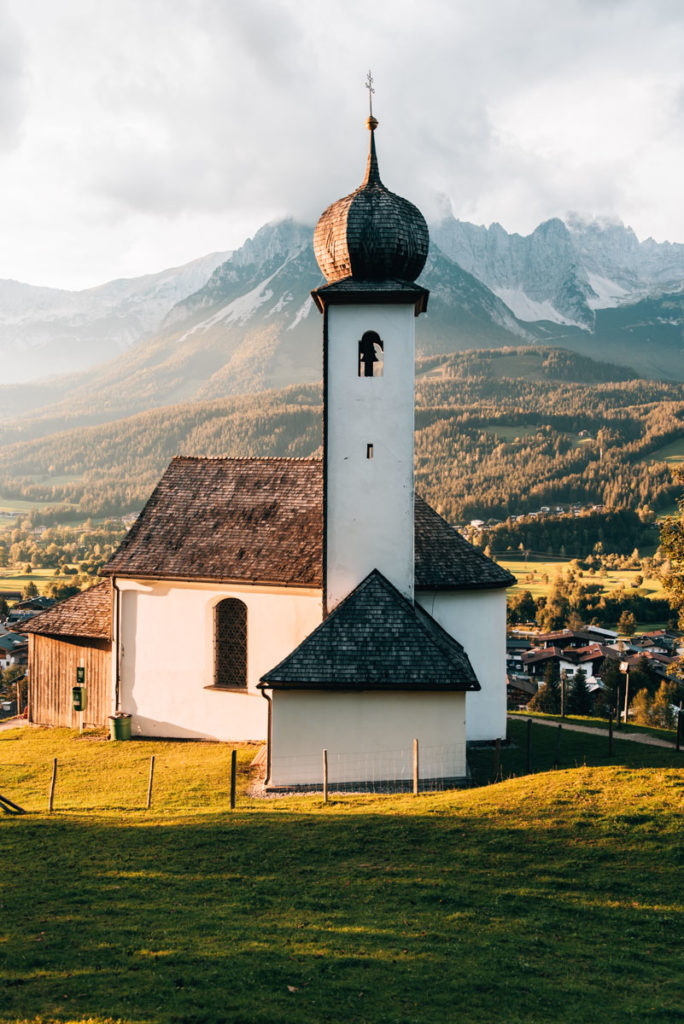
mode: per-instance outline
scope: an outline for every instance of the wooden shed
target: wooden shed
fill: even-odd
[[[28,674],[29,720],[37,724],[75,728],[79,727],[79,714],[72,709],[72,688],[76,683],[76,669],[81,666],[85,669],[86,701],[84,725],[103,726],[111,712],[112,612],[112,584],[106,581],[63,601],[31,619],[22,629],[29,637]]]

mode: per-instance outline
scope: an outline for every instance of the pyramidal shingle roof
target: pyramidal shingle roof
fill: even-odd
[[[449,691],[478,691],[480,687],[465,650],[422,607],[410,603],[378,570],[373,570],[292,653],[264,676],[258,685],[263,689],[295,689]]]
[[[137,578],[228,581],[322,588],[323,579],[323,461],[315,459],[248,458],[244,459],[174,457],[139,517],[101,574]],[[418,589],[480,589],[508,587],[514,583],[514,577],[465,540],[420,497],[415,498],[415,584]]]

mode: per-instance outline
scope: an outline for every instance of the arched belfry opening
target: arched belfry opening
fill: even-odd
[[[221,600],[214,608],[214,683],[215,687],[238,689],[247,687],[247,607],[245,603],[235,598]]]
[[[363,377],[379,377],[383,375],[384,359],[384,344],[377,332],[373,331],[366,331],[358,343],[358,376]]]

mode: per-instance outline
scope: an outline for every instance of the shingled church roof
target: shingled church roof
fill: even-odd
[[[420,496],[416,494],[414,519],[415,537],[415,586],[419,589],[454,589],[458,590],[479,589],[490,589],[508,587],[515,583],[515,577],[509,572],[467,541],[457,530],[448,523]]]
[[[322,587],[322,464],[321,460],[226,458],[199,458],[179,456],[173,459],[129,533],[102,571],[106,575],[170,579],[228,581],[314,587]]]
[[[259,687],[263,689],[295,689],[449,691],[477,691],[480,687],[465,650],[423,608],[410,602],[377,570],[373,570],[292,653],[262,677]]]
[[[102,575],[157,580],[200,580],[323,588],[323,462],[318,459],[204,459],[181,456],[174,458],[121,545],[102,570]],[[470,544],[424,501],[416,496],[416,588],[423,590],[477,590],[509,587],[516,581],[510,573]]]
[[[112,589],[110,581],[106,581],[60,602],[48,610],[37,615],[21,625],[21,632],[55,637],[64,636],[79,638],[112,640]]]
[[[255,459],[199,458],[182,456],[173,459],[134,525],[101,574],[137,578],[243,582],[321,588],[323,583],[323,462],[317,459]],[[418,496],[415,508],[415,584],[418,589],[485,589],[511,586],[515,578],[468,542]]]

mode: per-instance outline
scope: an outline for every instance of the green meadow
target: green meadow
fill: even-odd
[[[553,770],[555,729],[534,728],[534,774],[523,775],[525,722],[514,722],[499,768],[507,781],[466,790],[400,795],[337,795],[325,806],[320,795],[259,799],[248,795],[255,746],[239,747],[238,807],[231,813],[228,802],[229,747],[212,743],[107,742],[102,735],[54,730],[16,730],[0,733],[0,792],[24,806],[29,813],[1,819],[0,954],[2,1024],[147,1022],[408,1024],[552,1022],[672,1022],[684,1020],[677,952],[682,925],[680,862],[683,779],[675,751],[619,742],[609,764],[605,737],[565,736],[560,769]],[[473,757],[477,780],[485,784],[492,769],[493,749],[481,748]],[[59,760],[53,814],[46,812],[54,756]],[[152,808],[145,811],[150,755],[156,758]]]
[[[649,462],[666,462],[673,467],[681,468],[684,464],[684,436],[683,436],[651,453],[648,459]]]
[[[546,561],[511,559],[497,557],[497,562],[515,575],[517,582],[511,591],[529,590],[535,598],[539,596],[548,596],[560,573],[566,573],[571,567],[572,560],[560,558]],[[631,589],[638,576],[642,576],[643,581],[638,587],[638,592],[652,598],[665,598],[667,594],[659,578],[649,577],[643,578],[643,573],[637,569],[627,570],[603,570],[592,575],[587,571],[573,570],[580,581],[587,584],[601,584],[601,593],[607,595],[621,587]]]

